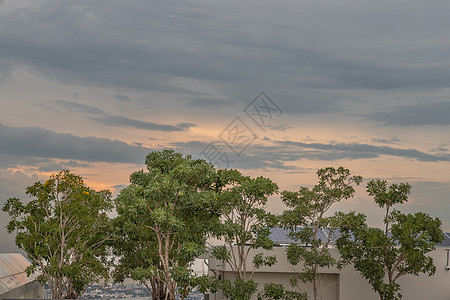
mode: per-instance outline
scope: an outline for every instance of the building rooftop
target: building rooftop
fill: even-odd
[[[24,256],[19,253],[0,253],[0,295],[31,282],[35,279],[35,276],[28,277],[25,271],[30,264],[30,263]]]
[[[268,237],[277,245],[287,245],[293,243],[297,243],[297,242],[289,237],[290,230],[288,230],[281,228],[277,227],[271,229],[271,233]],[[449,247],[450,249],[450,233],[446,232],[448,233],[444,233],[444,239],[442,243],[435,245],[438,246],[445,247]],[[323,229],[319,231],[319,237],[321,240],[325,240],[328,235],[329,231],[325,229]],[[333,244],[333,241],[330,243]]]

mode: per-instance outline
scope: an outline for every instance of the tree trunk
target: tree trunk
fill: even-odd
[[[319,300],[318,290],[317,281],[315,278],[313,281],[313,286],[314,300]]]
[[[165,300],[167,295],[166,294],[166,287],[164,283],[162,281],[155,277],[154,279],[151,279],[152,290],[151,291],[153,300]]]
[[[78,298],[77,294],[76,294],[74,289],[73,284],[72,282],[69,282],[66,293],[65,299],[76,299]]]
[[[170,280],[167,284],[168,289],[168,293],[166,297],[167,300],[176,300],[175,294],[175,282],[172,280]]]
[[[314,300],[319,300],[318,283],[318,278],[317,280],[318,272],[318,267],[316,264],[314,267],[315,278],[314,276],[313,283],[313,288]]]

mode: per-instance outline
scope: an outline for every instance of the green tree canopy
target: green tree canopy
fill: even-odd
[[[120,195],[115,199],[118,216],[113,220],[114,232],[114,237],[112,243],[113,249],[113,253],[118,259],[113,272],[114,282],[123,282],[127,277],[137,281],[146,286],[152,295],[152,299],[158,300],[166,298],[166,287],[164,282],[159,279],[158,272],[163,272],[158,250],[158,245],[155,233],[150,227],[151,221],[148,217],[148,210],[144,207],[139,207],[135,200],[139,198],[138,187],[129,186],[129,187],[121,191]]]
[[[268,212],[266,208],[268,197],[276,193],[278,189],[277,185],[269,179],[262,177],[253,178],[242,175],[238,170],[219,170],[217,179],[218,197],[217,201],[219,205],[222,222],[217,235],[226,245],[213,248],[213,255],[217,258],[225,261],[237,276],[235,281],[222,280],[222,290],[225,296],[230,299],[242,300],[249,299],[256,292],[257,286],[252,277],[256,269],[264,265],[270,266],[277,262],[275,256],[264,256],[262,252],[253,255],[251,269],[248,265],[250,251],[258,249],[271,250],[274,243],[269,239],[270,229],[278,224],[276,216]]]
[[[379,295],[381,300],[391,300],[402,299],[401,290],[397,279],[408,274],[417,276],[421,273],[434,274],[436,269],[432,258],[426,254],[433,250],[435,245],[443,240],[443,233],[441,229],[441,221],[437,218],[433,218],[422,212],[411,214],[404,214],[397,210],[393,209],[392,205],[406,203],[412,187],[406,183],[388,185],[385,180],[372,180],[367,185],[367,190],[369,194],[380,207],[385,209],[384,230],[368,226],[364,215],[352,212],[345,216],[340,226],[342,235],[337,241],[337,246],[342,258],[351,263],[362,275]]]
[[[351,175],[349,170],[342,167],[336,168],[329,167],[317,170],[318,182],[313,188],[301,187],[297,192],[287,191],[282,191],[282,201],[289,208],[281,215],[281,222],[284,227],[291,230],[290,237],[299,243],[288,245],[287,252],[287,257],[289,262],[294,265],[303,264],[302,268],[297,276],[291,280],[292,285],[296,287],[298,280],[313,283],[313,289],[314,299],[318,300],[320,296],[318,271],[320,267],[329,267],[337,264],[337,260],[332,257],[328,249],[328,245],[336,236],[338,224],[339,224],[340,214],[338,213],[333,216],[326,216],[327,211],[335,203],[353,197],[355,191],[354,186],[359,185],[362,180],[361,176],[355,176]],[[319,236],[320,231],[328,233],[323,237]]]
[[[78,298],[90,284],[108,278],[108,267],[106,242],[109,238],[110,224],[107,214],[113,208],[109,190],[97,192],[85,186],[83,179],[67,170],[64,170],[51,176],[45,183],[37,182],[27,188],[26,193],[33,198],[27,203],[23,202],[16,198],[9,198],[2,209],[9,214],[11,220],[7,228],[9,233],[16,232],[16,243],[20,249],[24,250],[31,261],[31,265],[27,270],[28,274],[39,273],[38,281],[49,284],[52,294],[52,298]]]
[[[220,222],[214,188],[216,176],[214,167],[203,160],[195,160],[189,155],[184,156],[171,150],[151,152],[146,158],[148,172],[140,171],[134,172],[130,178],[131,185],[122,190],[116,201],[118,216],[115,222],[118,228],[121,240],[116,248],[116,253],[122,254],[120,262],[122,270],[130,273],[133,277],[142,281],[148,281],[153,286],[165,287],[165,292],[161,292],[159,297],[163,296],[170,300],[174,300],[177,292],[184,298],[189,292],[191,287],[198,282],[193,273],[191,266],[195,258],[206,252],[206,241],[212,230]]]

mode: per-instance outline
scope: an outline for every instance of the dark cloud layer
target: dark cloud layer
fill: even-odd
[[[404,149],[385,146],[377,146],[368,144],[350,143],[331,144],[315,143],[307,143],[292,141],[277,141],[278,144],[286,146],[294,146],[303,149],[311,149],[315,151],[320,151],[319,153],[307,156],[306,158],[313,159],[315,155],[317,159],[329,160],[344,159],[352,159],[375,158],[384,155],[414,159],[420,161],[434,162],[445,161],[450,161],[450,156],[446,155],[433,155],[414,149]]]
[[[431,125],[446,126],[450,125],[450,102],[439,102],[437,103],[427,103],[405,106],[396,106],[389,110],[377,112],[368,117],[371,119],[384,123],[386,125],[409,126],[418,125]]]
[[[259,146],[254,145],[244,152],[239,157],[223,143],[217,141],[212,143],[221,153],[226,154],[221,159],[217,157],[212,160],[210,159],[216,156],[207,154],[209,151],[205,150],[211,144],[206,142],[196,141],[192,141],[188,142],[175,142],[170,145],[181,152],[187,153],[197,158],[203,159],[216,165],[216,167],[225,168],[235,168],[243,170],[254,169],[274,169],[288,171],[302,172],[304,169],[288,165],[288,161],[294,161],[300,158],[298,154],[280,150],[276,151],[275,147]]]
[[[226,153],[228,158],[232,162],[228,163],[230,168],[248,169],[275,169],[287,171],[303,171],[289,163],[302,160],[312,160],[331,161],[343,159],[348,159],[352,160],[377,158],[384,155],[430,162],[445,162],[450,161],[450,156],[446,154],[439,154],[435,155],[426,153],[415,149],[405,149],[374,145],[353,143],[343,144],[306,143],[293,141],[275,141],[276,146],[257,145],[253,145],[239,157],[237,156],[223,144],[216,142],[214,144],[221,152]],[[208,160],[208,155],[204,154],[209,143],[197,141],[181,142],[172,144],[175,148],[203,159]]]
[[[276,145],[262,145],[258,144],[252,145],[238,157],[224,144],[217,141],[213,143],[220,153],[225,153],[229,163],[218,161],[217,156],[213,156],[212,152],[207,151],[209,143],[197,141],[183,142],[172,143],[172,146],[183,152],[187,153],[206,160],[210,157],[217,157],[212,162],[217,161],[223,168],[226,164],[229,168],[250,169],[275,169],[290,172],[294,171],[303,173],[304,169],[291,165],[292,162],[304,160],[331,161],[346,159],[352,160],[376,158],[384,155],[430,162],[445,162],[450,161],[450,156],[446,154],[433,155],[414,149],[405,149],[356,143],[344,144],[307,143],[292,141],[274,141]]]
[[[121,141],[94,137],[80,137],[70,134],[58,133],[45,129],[37,127],[12,127],[0,124],[0,154],[22,156],[79,160],[90,162],[94,162],[98,161],[105,162],[134,163],[138,164],[144,162],[146,155],[152,150],[144,147],[130,145]]]
[[[3,12],[0,29],[0,61],[1,77],[6,77],[21,67],[52,80],[71,84],[94,85],[171,93],[182,97],[191,105],[216,107],[222,105],[208,93],[189,85],[177,85],[178,79],[198,80],[207,85],[227,91],[222,102],[247,103],[249,96],[263,88],[274,94],[288,113],[302,114],[341,111],[346,100],[339,100],[324,93],[315,93],[307,90],[353,90],[360,98],[365,96],[356,90],[434,89],[446,88],[450,79],[448,56],[449,46],[442,42],[442,36],[449,36],[442,24],[447,24],[449,5],[442,3],[439,9],[414,1],[409,8],[390,2],[379,4],[355,4],[349,1],[330,2],[326,5],[289,1],[282,4],[265,2],[263,10],[253,11],[260,2],[252,1],[243,4],[241,9],[232,8],[225,2],[204,5],[199,2],[168,1],[142,2],[137,1],[127,2],[108,0],[67,2],[48,0],[31,3]],[[129,126],[146,127],[143,123],[135,123],[119,118],[102,120]],[[115,100],[130,102],[130,98],[116,93]],[[384,120],[390,116],[379,115]]]

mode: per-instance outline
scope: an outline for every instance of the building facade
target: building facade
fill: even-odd
[[[19,253],[2,253],[0,256],[0,299],[30,299],[43,298],[44,290],[42,286],[36,281],[36,276],[32,274],[29,278],[26,273],[26,268],[31,264],[24,256]]]
[[[428,254],[433,258],[436,268],[436,272],[434,276],[430,276],[423,274],[419,276],[407,275],[399,278],[398,282],[401,286],[403,299],[412,300],[421,300],[425,299],[442,300],[450,300],[450,270],[449,259],[450,241],[449,234],[446,234],[445,240],[443,244],[437,246],[435,250]],[[340,270],[334,267],[330,268],[321,268],[319,271],[320,285],[319,289],[323,300],[357,300],[361,299],[368,300],[379,300],[378,294],[374,292],[368,282],[361,276],[359,272],[350,265]],[[301,265],[293,266],[287,261],[286,254],[286,246],[291,242],[287,239],[284,241],[276,241],[276,246],[271,251],[253,251],[253,254],[262,252],[266,255],[276,255],[277,259],[277,263],[271,267],[262,267],[256,270],[253,276],[253,280],[258,283],[258,288],[262,289],[265,283],[271,283],[282,284],[286,289],[300,291],[291,287],[289,280],[297,274],[301,269]],[[209,268],[210,274],[214,274],[226,279],[235,279],[234,273],[227,264],[222,261],[209,257]],[[313,299],[312,284],[301,284],[300,287],[302,292],[307,292],[310,299]],[[219,291],[219,293],[209,295],[209,300],[219,300],[224,299]],[[339,254],[336,248],[329,248],[332,255],[338,258]],[[276,239],[278,232],[272,233],[272,240]],[[248,265],[251,271],[252,269],[251,260]],[[254,257],[250,253],[249,257]]]

